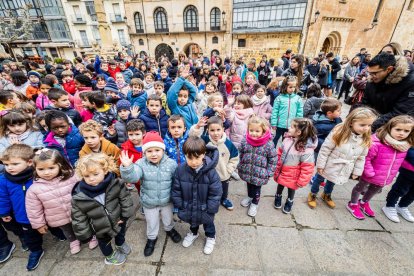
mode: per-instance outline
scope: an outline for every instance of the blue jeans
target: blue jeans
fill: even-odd
[[[289,130],[285,128],[281,128],[277,127],[274,139],[273,140],[275,147],[277,147],[277,144],[280,138],[281,136],[283,142],[283,138],[284,134]]]
[[[107,257],[111,256],[113,253],[113,248],[111,244],[112,239],[113,238],[109,236],[101,238],[98,238],[98,244],[104,256]],[[123,245],[125,241],[126,227],[127,220],[125,221],[118,226],[120,226],[120,230],[118,234],[114,237],[116,246],[121,246]]]
[[[214,217],[212,221],[212,222],[207,224],[203,224],[203,227],[205,232],[205,236],[211,238],[215,238],[216,230],[215,231]],[[199,227],[200,225],[196,226],[192,226],[190,227],[190,231],[195,235],[199,234],[198,233]]]
[[[319,189],[321,182],[325,181],[324,177],[318,174],[318,173],[312,178],[311,185],[311,191],[313,194],[317,194],[319,191]],[[333,190],[335,183],[332,182],[328,180],[325,185],[324,189],[324,193],[327,194],[331,194]]]

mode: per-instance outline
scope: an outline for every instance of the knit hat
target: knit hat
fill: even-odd
[[[165,150],[165,145],[163,140],[157,131],[151,131],[146,133],[143,139],[142,151],[144,152],[148,149],[154,147],[160,148],[164,150]]]
[[[108,78],[107,82],[104,88],[104,91],[109,91],[117,93],[119,93],[119,90],[116,83],[115,82],[113,78]]]
[[[28,75],[29,78],[31,75],[38,77],[40,79],[42,77],[41,74],[36,71],[29,71],[27,75]]]
[[[131,106],[130,102],[126,100],[119,100],[116,105],[117,111],[124,110],[130,110]]]

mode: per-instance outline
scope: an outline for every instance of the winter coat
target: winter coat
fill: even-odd
[[[285,137],[281,146],[278,150],[278,160],[276,170],[274,176],[274,180],[279,184],[291,189],[296,190],[299,188],[305,187],[311,179],[314,172],[315,161],[314,156],[314,150],[317,145],[317,140],[315,136],[315,140],[309,139],[303,151],[298,151],[295,147],[296,139],[289,137]]]
[[[110,105],[106,104],[104,104],[104,106],[94,111],[93,120],[94,120],[102,125],[104,129],[105,130],[114,123],[114,122],[116,118],[116,113],[112,110]]]
[[[319,152],[320,148],[329,134],[336,125],[342,122],[342,118],[337,118],[333,120],[331,120],[325,116],[322,111],[318,110],[312,119],[314,125],[317,131],[318,143],[318,145],[314,152]]]
[[[249,108],[240,110],[236,110],[232,108],[227,108],[226,110],[225,108],[226,114],[226,118],[231,124],[231,126],[229,130],[229,138],[234,144],[237,148],[239,148],[242,141],[245,136],[247,131],[247,126],[248,120],[253,114],[254,116],[254,112],[253,108]]]
[[[153,116],[150,112],[148,108],[147,108],[139,115],[139,119],[140,119],[144,122],[146,131],[148,132],[151,131],[156,131],[160,134],[163,139],[168,129],[168,121],[169,117],[164,109],[161,109],[160,112],[159,116]]]
[[[330,71],[330,67],[328,64],[328,67],[321,67],[319,72],[318,75],[319,78],[318,83],[319,83],[321,87],[326,87],[328,84]]]
[[[34,95],[38,95],[40,91],[40,88],[38,87],[33,86],[29,84],[26,89],[25,94],[30,100],[32,99]]]
[[[30,129],[28,135],[21,139],[20,143],[28,145],[35,149],[39,149],[44,147],[43,142],[43,136],[41,132],[39,131],[30,131]],[[11,145],[9,139],[8,135],[4,136],[5,137],[0,138],[0,153],[3,153],[5,149],[9,147]]]
[[[39,93],[38,97],[36,99],[36,108],[40,110],[44,110],[45,108],[51,104],[51,102],[48,97],[49,96],[44,95],[43,93]]]
[[[75,110],[81,113],[84,109],[82,105],[82,101],[80,97],[80,94],[84,92],[88,92],[92,91],[92,87],[82,87],[78,88],[74,96],[73,97],[73,103]]]
[[[70,80],[72,81],[69,81],[65,83],[63,83],[63,89],[67,92],[72,95],[75,94],[76,90],[76,86],[74,80]]]
[[[336,58],[333,59],[333,60],[329,62],[329,64],[331,68],[331,74],[332,78],[330,79],[335,80],[338,72],[342,69],[340,64]]]
[[[260,186],[267,184],[270,177],[272,177],[276,168],[277,162],[277,152],[274,144],[271,139],[263,146],[255,147],[251,145],[244,139],[239,147],[240,159],[239,163],[237,167],[240,178],[248,183],[253,185]]]
[[[72,120],[73,124],[77,127],[82,123],[82,119],[80,113],[74,109],[70,107],[71,108],[59,108],[52,106],[54,105],[50,105],[46,107],[45,110],[58,110],[63,112]]]
[[[127,95],[127,100],[131,103],[131,107],[136,106],[138,106],[140,111],[145,110],[146,106],[147,98],[147,94],[143,89],[143,91],[139,93],[134,95],[132,91],[129,91]]]
[[[123,72],[121,69],[120,73],[121,72],[123,76],[126,83],[128,84],[130,83],[133,76],[133,72],[129,69],[125,69]]]
[[[372,137],[372,144],[369,150],[365,160],[365,164],[363,173],[360,179],[373,185],[383,186],[388,185],[392,183],[408,152],[400,152],[395,149],[390,145],[382,143],[375,134]]]
[[[306,118],[312,119],[316,112],[319,110],[322,103],[325,99],[326,98],[322,98],[312,97],[306,100],[304,105],[303,108],[303,117]]]
[[[177,162],[177,164],[185,163],[186,159],[182,149],[183,145],[188,138],[189,134],[189,131],[186,131],[183,136],[177,139],[174,139],[169,132],[167,132],[164,138],[164,143],[166,147],[165,151],[168,156],[168,157]]]
[[[172,79],[169,77],[164,78],[166,79],[159,78],[158,80],[162,81],[164,83],[164,87],[165,95],[166,93],[170,88],[173,84]]]
[[[355,78],[358,75],[359,71],[359,65],[355,66],[353,66],[351,62],[349,62],[345,69],[344,74],[344,80],[348,81],[349,83],[351,78]]]
[[[116,236],[120,229],[118,221],[122,219],[129,219],[134,213],[133,202],[129,191],[127,191],[124,181],[113,176],[113,177],[105,192],[105,204],[103,205],[95,199],[88,196],[83,192],[81,191],[79,182],[72,191],[72,227],[77,239],[81,241],[86,241],[94,235],[99,239]]]
[[[177,166],[176,162],[164,155],[159,164],[153,164],[145,158],[141,159],[127,167],[121,165],[120,170],[122,179],[133,184],[141,179],[141,188],[140,193],[142,205],[146,208],[154,208],[160,206],[167,206],[170,202],[170,198],[173,176],[176,170]]]
[[[110,141],[115,144],[119,147],[128,140],[126,127],[127,121],[125,121],[121,119],[120,119],[115,122],[114,127],[116,131],[116,133],[114,136],[110,136],[107,132],[105,137]]]
[[[254,113],[258,116],[263,118],[267,120],[269,120],[271,116],[272,112],[272,107],[270,104],[270,99],[266,96],[265,95],[266,99],[265,101],[260,103],[255,101],[255,97],[252,97],[253,103],[253,107]]]
[[[195,104],[196,104],[197,114],[200,118],[204,112],[208,107],[208,99],[210,95],[205,92],[206,91],[202,91],[197,94],[197,98]]]
[[[102,137],[100,151],[98,152],[104,153],[109,156],[111,156],[116,160],[118,160],[120,155],[121,151],[117,146],[106,139]],[[79,154],[80,157],[93,153],[92,151],[87,144],[84,144]]]
[[[288,129],[290,126],[291,120],[295,118],[303,118],[303,103],[301,97],[296,94],[279,94],[279,96],[275,99],[272,112],[271,119],[271,125],[279,128],[283,128]]]
[[[26,207],[28,219],[34,230],[46,225],[53,227],[57,227],[65,225],[71,222],[71,208],[72,192],[73,188],[78,181],[77,177],[75,175],[63,181],[61,177],[58,177],[52,180],[48,180],[39,179],[34,181],[26,195]]]
[[[368,149],[362,145],[363,140],[361,135],[357,135],[352,133],[348,141],[339,146],[336,146],[332,139],[335,130],[328,135],[319,152],[316,167],[319,169],[323,169],[323,177],[337,185],[342,185],[348,182],[351,175],[361,176],[364,168],[365,158],[368,152]]]
[[[212,157],[206,156],[203,161],[203,166],[197,171],[190,167],[186,163],[180,165],[174,175],[173,188],[172,186],[171,197],[175,207],[178,208],[178,217],[192,226],[197,226],[201,224],[207,224],[212,223],[214,219],[214,215],[219,211],[220,201],[222,194],[222,185],[219,176],[215,170],[219,157],[219,153],[217,149],[212,152]]]

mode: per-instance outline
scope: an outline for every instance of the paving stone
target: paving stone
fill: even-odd
[[[267,275],[262,271],[254,271],[242,270],[222,269],[211,269],[208,271],[208,275],[213,276],[220,276],[224,275],[229,276],[256,276]]]
[[[41,276],[48,275],[49,272],[56,261],[55,259],[50,259],[42,258],[41,262],[35,271],[28,272],[26,268],[27,262],[27,258],[12,258],[6,262],[0,271],[0,275],[11,275],[26,276],[24,275],[31,276],[37,276],[37,275]]]
[[[292,213],[297,223],[305,227],[317,229],[335,229],[339,226],[332,212],[335,210],[330,209],[323,201],[318,199],[317,203],[319,203],[315,209],[310,209],[307,204],[307,198],[299,198],[295,200],[292,210]]]
[[[278,210],[273,207],[273,203],[274,199],[273,197],[264,197],[260,200],[258,212],[255,218],[256,223],[264,226],[287,227],[295,227],[295,224],[293,220],[291,215],[287,215],[282,213],[280,209]],[[247,213],[247,209],[245,212]]]
[[[393,232],[391,233],[402,232],[411,232],[411,234],[414,230],[414,224],[407,221],[403,218],[399,216],[401,222],[397,223],[393,222],[386,217],[382,210],[382,207],[386,205],[384,201],[374,201],[370,203],[372,207],[376,212],[376,216],[375,219],[388,231]],[[409,208],[412,214],[413,212],[414,215],[414,204],[412,204]]]
[[[252,218],[247,215],[247,208],[242,207],[239,202],[245,197],[234,195],[229,195],[229,196],[233,203],[234,207],[235,208],[231,211],[227,210],[222,206],[221,205],[219,211],[215,216],[215,221],[218,223],[223,224],[221,223],[230,224],[247,224],[252,223]]]
[[[238,181],[232,180],[229,184],[229,195],[236,195],[245,197],[247,194],[246,182],[242,181],[243,180]]]
[[[157,267],[153,265],[141,264],[132,263],[127,260],[123,265],[117,266],[108,266],[106,265],[100,274],[100,275],[105,276],[111,276],[115,275],[120,276],[125,276],[129,275],[138,276],[146,276],[155,275]],[[92,275],[94,274],[90,274],[88,275]]]
[[[186,267],[173,265],[168,265],[166,266],[162,266],[159,275],[174,276],[191,276],[195,275],[200,276],[205,276],[210,275],[207,271],[207,270],[200,267],[192,266],[184,266]]]
[[[104,260],[103,258],[98,261],[81,260],[75,259],[71,259],[67,258],[55,264],[53,268],[50,273],[51,276],[61,276],[84,275],[100,275],[105,269],[109,267],[104,264]]]
[[[414,259],[414,233],[391,233],[392,237],[408,252],[412,253],[411,254],[412,259]]]

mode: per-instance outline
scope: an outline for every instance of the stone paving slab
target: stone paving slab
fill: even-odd
[[[263,226],[267,226],[287,228],[294,228],[296,224],[294,222],[291,215],[287,215],[283,214],[280,210],[275,209],[273,206],[274,197],[262,197],[259,204],[259,209],[256,217],[255,218],[255,222],[259,225]],[[247,216],[247,208],[243,208],[245,209],[245,216]]]

